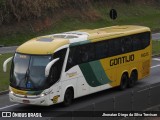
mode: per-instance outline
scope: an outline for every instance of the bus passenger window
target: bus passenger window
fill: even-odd
[[[73,47],[70,47],[70,50],[68,58],[66,67],[66,71],[73,67],[74,66],[80,63],[80,60],[76,58],[80,58],[80,54],[79,47],[77,46]]]
[[[142,49],[142,42],[139,38],[138,35],[134,35],[133,37],[133,41],[131,42],[133,42],[133,46],[131,47],[133,47],[133,51],[140,50]]]
[[[150,45],[150,33],[148,31],[147,33],[143,33],[139,36],[141,37],[139,37],[142,42],[142,49],[143,49]]]
[[[76,48],[74,47],[72,48],[70,48],[70,53],[69,54],[68,61],[67,61],[69,66],[73,66],[77,63],[76,62],[74,58],[76,50]]]
[[[122,45],[120,38],[118,39],[114,39],[109,41],[109,56],[114,56],[115,55],[122,54],[122,48],[121,43]]]
[[[87,48],[88,58],[89,56],[88,62],[96,60],[95,59],[95,47],[94,43],[92,43],[86,46]]]
[[[92,43],[93,44],[89,44],[80,46],[80,56],[81,62],[80,63],[90,62],[91,61],[95,60],[95,55],[94,44]]]
[[[95,44],[96,58],[97,59],[102,59],[108,56],[108,42],[104,41],[106,42],[100,42],[96,44]]]
[[[86,45],[82,46],[80,48],[80,55],[81,63],[87,62],[89,58],[89,55],[88,54]]]
[[[126,39],[125,37],[122,41],[122,51],[123,53],[127,53],[132,51],[132,39],[128,37]]]

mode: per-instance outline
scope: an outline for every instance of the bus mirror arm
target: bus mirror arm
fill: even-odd
[[[13,57],[11,57],[6,60],[5,61],[3,64],[3,71],[6,72],[7,72],[7,64],[11,61]]]
[[[59,59],[60,58],[57,58],[53,60],[49,63],[47,65],[45,69],[45,77],[48,77],[49,75],[50,70],[53,64],[57,62]]]

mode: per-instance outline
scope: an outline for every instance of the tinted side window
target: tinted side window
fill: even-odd
[[[112,56],[117,55],[122,53],[122,44],[120,38],[111,40],[107,41],[109,42],[109,56]]]
[[[87,62],[94,61],[96,59],[95,52],[95,44],[93,43],[89,43],[91,44],[87,44],[78,46],[70,47],[70,50],[67,62],[66,71],[73,67],[74,66],[78,64],[86,63]]]
[[[70,69],[72,67],[78,64],[79,63],[80,63],[79,57],[80,59],[80,54],[79,47],[77,46],[73,47],[70,47],[70,50],[67,62],[66,71]]]
[[[120,38],[122,39],[121,42],[122,47],[121,50],[122,48],[122,53],[125,53],[133,51],[132,50],[132,38],[130,37],[123,37],[125,38]]]
[[[90,44],[88,44],[79,46],[80,50],[80,61],[81,59],[80,63],[83,63],[95,60],[95,50],[94,43]]]
[[[78,64],[79,64],[96,60],[104,58],[109,57],[126,53],[134,51],[143,49],[149,45],[150,43],[150,33],[148,32],[144,33],[142,33],[134,35],[132,35],[124,37],[114,39],[110,40],[105,40],[101,42],[85,44],[86,45],[82,45],[71,47],[70,48],[70,52],[68,58],[66,69],[66,71],[70,69],[72,67]]]
[[[150,32],[145,32],[147,33],[142,33],[135,35],[133,35],[133,50],[135,51],[136,50],[140,50],[145,48],[150,45]]]
[[[139,35],[134,35],[133,38],[133,51],[140,50],[142,48],[142,44],[138,36]]]
[[[140,38],[142,42],[142,49],[143,49],[148,46],[150,45],[150,33],[149,32],[147,33],[142,33],[140,36]]]
[[[96,59],[100,59],[104,58],[108,56],[108,43],[106,40],[105,42],[101,42],[95,43],[95,49],[96,55]]]

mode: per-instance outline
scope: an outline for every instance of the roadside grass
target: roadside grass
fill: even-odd
[[[14,54],[8,53],[10,54],[4,54],[0,55],[0,91],[7,90],[8,90],[9,82],[9,77],[10,69],[10,65],[9,63],[7,71],[5,74],[3,71],[3,62],[8,58],[12,56]]]
[[[153,55],[157,55],[160,54],[160,40],[155,40],[153,41],[152,42],[152,53]]]
[[[10,68],[10,64],[9,63],[8,68],[7,73],[4,73],[3,70],[3,62],[8,58],[14,55],[11,53],[7,54],[0,55],[0,91],[7,90],[9,85],[9,78]],[[158,54],[160,54],[160,41],[157,40],[156,42],[155,39],[152,43],[152,46],[153,50],[152,51],[153,55]]]
[[[7,34],[7,31],[6,32],[5,31],[6,35],[0,35],[0,44],[7,46],[19,45],[28,40],[35,37],[44,35],[57,33],[81,29],[91,29],[109,26],[118,25],[130,24],[137,25],[141,25],[150,27],[152,31],[159,31],[160,29],[160,20],[159,22],[160,14],[160,9],[154,5],[140,4],[141,5],[134,4],[128,5],[124,4],[120,4],[112,6],[106,5],[102,3],[101,4],[97,4],[92,6],[94,8],[90,8],[97,12],[97,14],[101,16],[100,18],[94,21],[95,20],[82,20],[75,17],[71,17],[67,16],[64,17],[59,21],[55,24],[50,27],[39,32],[31,32],[31,30],[23,30],[23,28],[21,28],[21,30],[17,32]],[[111,8],[115,8],[118,12],[118,17],[116,20],[112,21],[109,17],[109,11]]]

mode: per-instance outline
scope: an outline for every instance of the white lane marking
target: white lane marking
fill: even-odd
[[[13,105],[9,105],[1,108],[0,109],[1,110],[11,107],[18,105],[20,104],[11,104]]]
[[[151,69],[153,68],[160,67],[160,65],[154,65],[156,66],[152,66]]]
[[[160,61],[160,58],[154,58],[151,60]],[[152,66],[151,69],[153,68],[160,67],[160,65],[154,65],[156,66]]]
[[[158,58],[154,58],[151,60],[160,61],[160,59]]]

